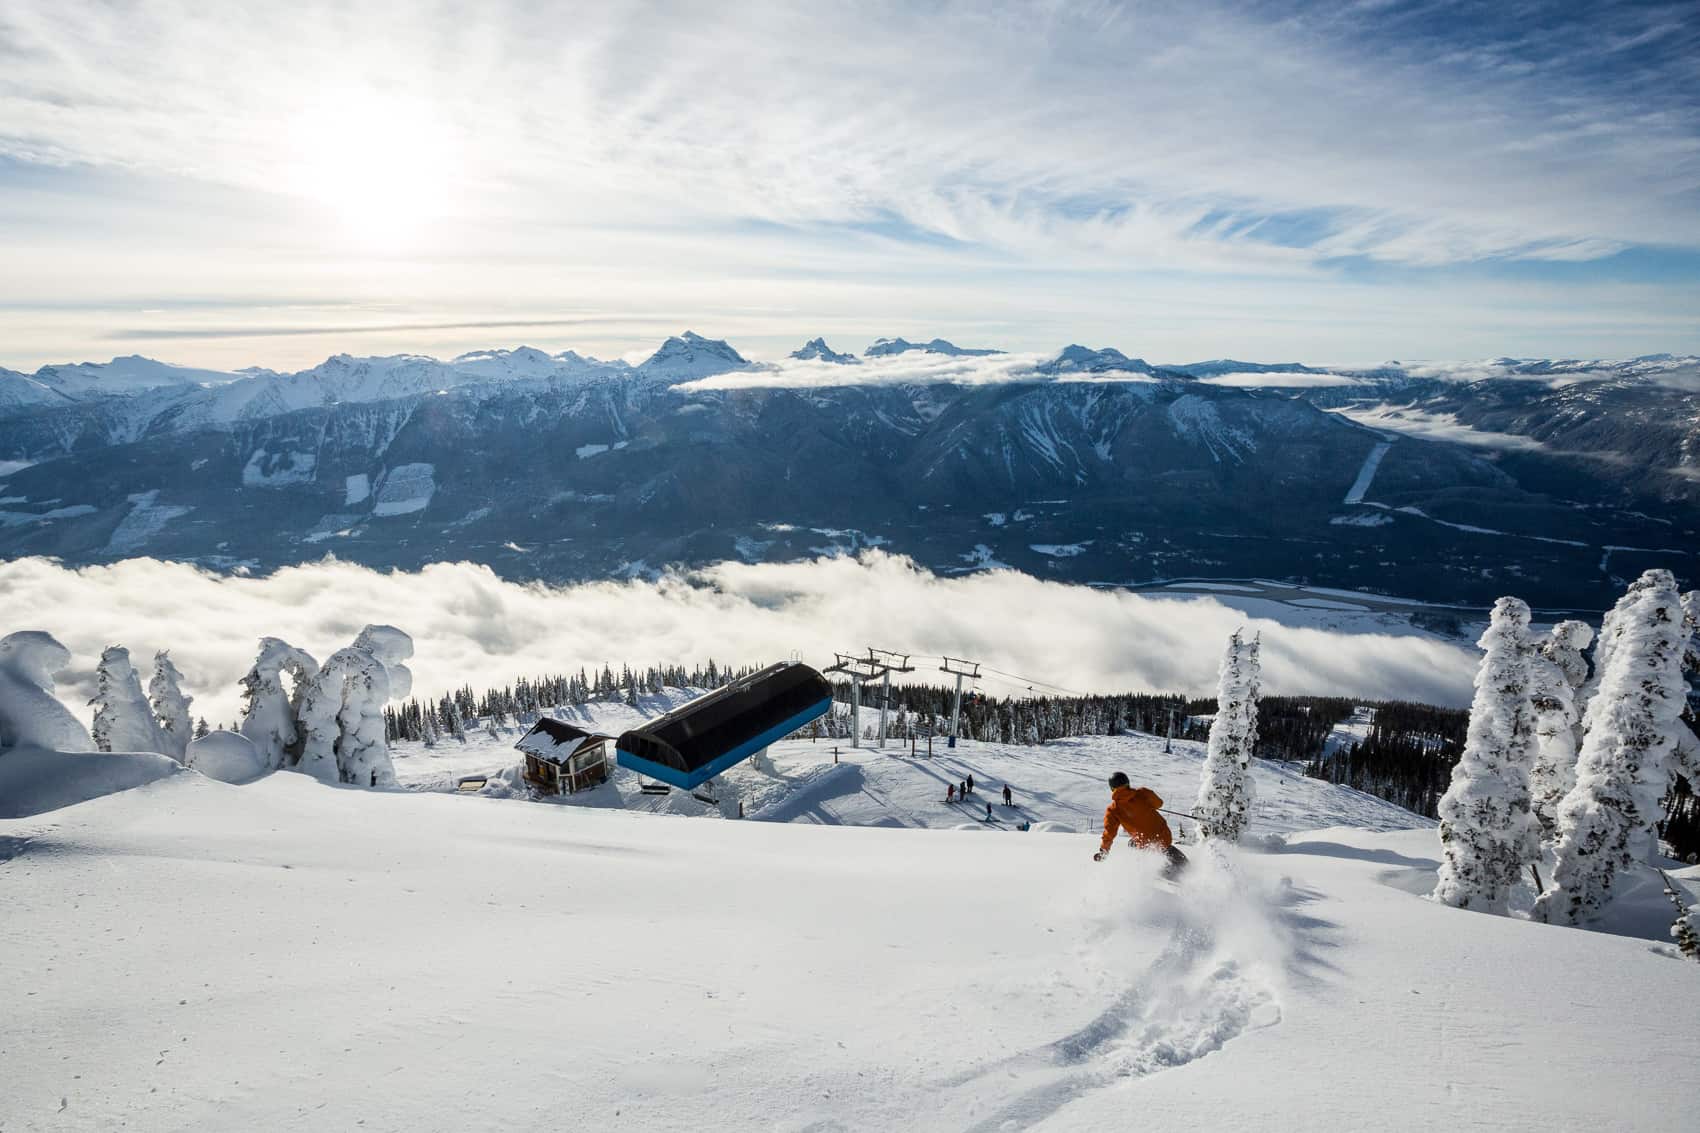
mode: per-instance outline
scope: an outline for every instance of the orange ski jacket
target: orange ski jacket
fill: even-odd
[[[1162,798],[1148,788],[1116,787],[1112,793],[1112,799],[1105,812],[1101,852],[1109,852],[1119,827],[1125,829],[1136,846],[1143,848],[1168,848],[1172,843],[1172,834],[1166,822],[1158,810],[1163,804]]]

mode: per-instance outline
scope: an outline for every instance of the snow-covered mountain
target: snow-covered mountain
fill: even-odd
[[[624,361],[605,361],[584,356],[569,350],[550,355],[534,348],[521,346],[517,348],[476,351],[457,356],[448,364],[457,372],[483,381],[546,380],[581,375],[601,370],[616,370],[629,368]]]
[[[644,376],[683,382],[708,377],[748,366],[749,362],[725,341],[706,338],[687,330],[682,336],[669,337],[638,369]]]
[[[1322,374],[1330,371],[1310,367],[1299,363],[1264,363],[1246,362],[1230,359],[1217,359],[1201,362],[1167,365],[1167,369],[1201,378],[1220,376],[1225,374],[1290,373]]]
[[[911,352],[918,352],[956,356],[988,356],[1002,353],[1002,351],[988,348],[962,348],[941,338],[935,338],[925,343],[914,343],[897,336],[897,338],[879,338],[864,351],[864,357],[879,357]]]
[[[235,381],[243,377],[240,373],[179,366],[136,355],[116,357],[106,363],[80,363],[42,366],[33,376],[37,382],[74,399],[88,399],[127,394],[170,387],[219,385]]]
[[[417,565],[434,557],[476,558],[510,574],[566,581],[675,562],[794,558],[882,543],[942,572],[1005,564],[1066,580],[1142,583],[1178,577],[1270,578],[1446,602],[1491,601],[1506,570],[1537,605],[1591,609],[1608,602],[1640,568],[1669,564],[1700,525],[1700,395],[1683,388],[1684,358],[1635,359],[1605,374],[1558,363],[1518,363],[1555,373],[1475,377],[1413,364],[1328,373],[1300,388],[1226,387],[1108,349],[1071,348],[1033,368],[1003,367],[996,381],[962,384],[862,383],[882,362],[832,367],[844,381],[804,388],[761,386],[761,375],[789,364],[753,365],[728,344],[687,331],[637,367],[527,348],[476,352],[448,361],[408,354],[369,358],[338,355],[300,372],[245,371],[217,384],[182,383],[75,402],[21,374],[0,385],[54,402],[0,410],[0,554],[46,554],[81,563],[143,553],[221,564],[275,565],[335,553],[375,565]],[[681,385],[728,372],[741,375],[736,393]]]
[[[1049,375],[1085,373],[1128,373],[1151,374],[1155,372],[1153,367],[1143,359],[1131,358],[1114,348],[1093,349],[1076,344],[1064,348],[1056,357],[1036,366],[1036,372]]]
[[[790,354],[790,358],[800,360],[815,360],[839,364],[858,364],[861,360],[852,354],[835,352],[828,346],[823,338],[818,337],[808,341],[804,346]]]
[[[0,415],[66,404],[73,399],[65,393],[22,373],[0,367]]]

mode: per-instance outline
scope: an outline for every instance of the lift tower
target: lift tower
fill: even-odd
[[[887,722],[890,704],[890,676],[892,672],[912,672],[915,668],[909,664],[910,655],[869,647],[867,657],[860,661],[871,670],[877,669],[882,682],[881,711],[877,746],[884,749],[887,737]]]
[[[959,659],[944,657],[940,670],[954,675],[956,679],[951,721],[950,746],[955,747],[960,734],[959,729],[960,711],[964,678],[978,680],[980,664]]]
[[[861,741],[859,714],[862,684],[881,675],[876,665],[870,672],[868,660],[837,652],[835,664],[822,669],[823,674],[842,673],[847,677],[852,686],[850,698],[852,742],[852,748],[859,748]]]

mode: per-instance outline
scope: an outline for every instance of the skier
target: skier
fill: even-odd
[[[1129,835],[1130,845],[1140,849],[1160,850],[1168,860],[1163,873],[1166,879],[1173,879],[1186,866],[1188,859],[1175,847],[1169,827],[1159,811],[1164,801],[1155,792],[1145,787],[1133,789],[1126,773],[1117,771],[1108,781],[1112,792],[1111,802],[1106,809],[1100,850],[1094,854],[1094,861],[1102,861],[1111,849],[1118,829],[1125,829]]]
[[[1003,788],[1003,804],[1007,807],[1013,806],[1011,787],[1007,783]]]
[[[966,779],[967,790],[972,793],[974,786],[974,780],[971,772]]]
[[[965,801],[969,790],[969,786],[968,781],[964,780],[960,782],[959,789],[959,797]]]
[[[955,784],[947,784],[947,803],[954,803],[956,800],[956,788]]]
[[[993,814],[992,805],[989,801],[986,805],[986,813],[985,820],[989,822],[992,820]]]

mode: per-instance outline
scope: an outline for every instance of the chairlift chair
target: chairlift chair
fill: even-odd
[[[618,765],[671,786],[694,792],[711,778],[828,712],[832,702],[831,687],[820,673],[805,664],[780,663],[701,696],[619,737],[616,747]]]

